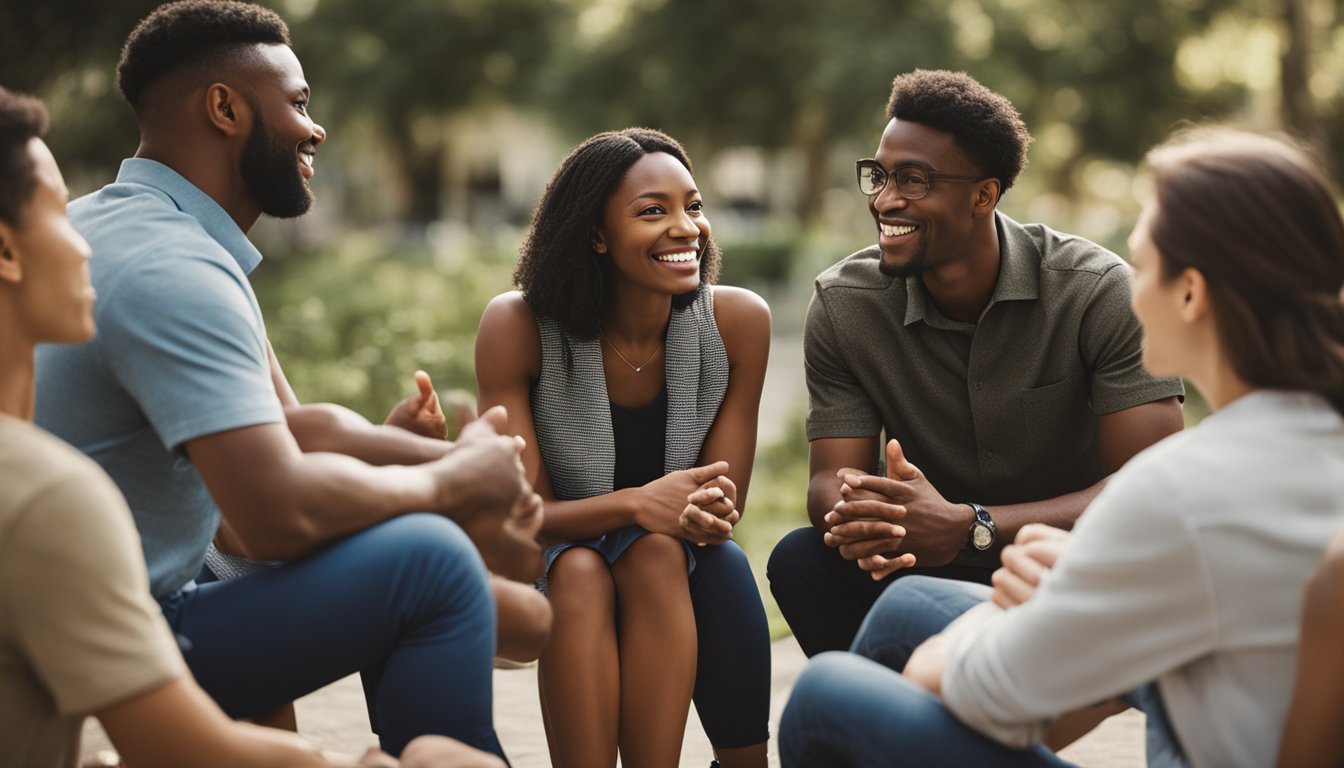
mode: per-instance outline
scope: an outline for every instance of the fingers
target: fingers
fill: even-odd
[[[843,558],[849,560],[856,560],[892,552],[904,545],[904,537],[891,537],[887,538],[863,540],[840,544],[837,548]]]
[[[892,438],[886,445],[886,474],[888,478],[908,481],[917,479],[920,475],[919,470],[905,458],[903,451],[898,440]]]
[[[1039,523],[1030,523],[1020,528],[1014,542],[1019,545],[1041,540],[1054,541],[1066,541],[1070,535],[1068,531]]]
[[[823,536],[827,536],[841,544],[845,544],[876,539],[897,539],[906,537],[906,530],[903,526],[880,520],[856,520],[845,522],[834,526]]]
[[[496,432],[503,433],[507,430],[508,418],[507,411],[503,405],[496,405],[484,412],[477,420],[471,423],[482,422],[489,425]]]
[[[836,524],[846,520],[873,519],[891,522],[902,520],[907,516],[907,510],[905,506],[884,501],[862,500],[858,501],[845,501],[837,502],[832,511],[828,512],[825,517],[828,523]],[[834,521],[830,518],[835,515]]]
[[[906,553],[891,558],[881,555],[876,555],[858,560],[859,567],[870,574],[871,578],[876,581],[880,581],[900,569],[912,567],[916,564],[916,556],[910,553]]]
[[[431,379],[428,373],[422,370],[417,370],[414,374],[414,380],[420,395],[422,402],[427,402],[432,398],[437,401],[437,394],[433,387]]]
[[[887,499],[901,501],[911,498],[915,495],[914,490],[907,482],[880,476],[856,474],[841,476],[842,483],[841,490],[842,497],[865,498],[876,498],[883,497]]]
[[[694,481],[697,485],[702,485],[721,475],[725,474],[729,468],[728,462],[721,460],[708,465],[692,468],[687,470]]]
[[[994,589],[992,600],[998,605],[1005,608],[1021,604],[1030,598],[1038,588],[1050,567],[1039,561],[1035,554],[1029,551],[1029,547],[1052,544],[1039,541],[1030,545],[1012,545],[1005,547],[1001,555],[1003,566],[994,572],[991,578]]]
[[[733,526],[729,521],[712,514],[692,504],[688,504],[682,512],[680,518],[679,523],[685,538],[701,546],[708,544],[720,544],[727,540],[731,534]]]

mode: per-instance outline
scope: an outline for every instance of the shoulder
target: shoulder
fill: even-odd
[[[0,425],[3,446],[0,450],[0,474],[11,502],[23,507],[37,500],[59,500],[62,508],[83,509],[111,504],[124,505],[119,492],[113,483],[95,462],[66,443],[36,426],[6,418]]]
[[[520,291],[513,290],[497,295],[486,305],[481,318],[481,330],[492,329],[502,329],[506,331],[520,331],[529,327],[536,331],[536,315]]]
[[[756,352],[768,353],[771,329],[771,314],[768,305],[761,296],[745,288],[726,286],[713,286],[712,291],[714,306],[714,317],[727,354],[732,361],[741,358],[747,353]]]
[[[886,290],[896,278],[882,274],[879,268],[880,260],[880,251],[876,244],[853,253],[825,270],[817,278],[815,284],[818,292],[837,289]]]
[[[510,291],[494,297],[484,309],[478,329],[476,341],[477,367],[488,366],[500,366],[512,371],[520,368],[534,372],[539,366],[541,351],[540,334],[535,313],[519,291]]]
[[[714,307],[714,316],[722,332],[725,324],[745,323],[756,326],[762,326],[768,331],[771,318],[769,306],[763,298],[749,289],[731,286],[712,286]]]
[[[1018,254],[1038,259],[1042,272],[1076,273],[1080,275],[1098,276],[1117,270],[1123,275],[1128,273],[1128,264],[1118,255],[1098,244],[1080,236],[1064,233],[1039,223],[1020,224],[1005,215],[999,214],[1008,247]]]

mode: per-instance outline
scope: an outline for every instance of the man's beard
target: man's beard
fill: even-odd
[[[925,271],[925,246],[921,245],[911,259],[900,265],[889,265],[883,253],[879,252],[879,270],[883,275],[900,278],[907,278],[919,276]]]
[[[245,183],[263,213],[274,218],[295,218],[310,210],[314,197],[298,167],[297,144],[289,144],[271,134],[258,112],[254,112],[253,130],[245,146],[240,169]]]

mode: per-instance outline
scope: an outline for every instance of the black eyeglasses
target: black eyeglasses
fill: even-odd
[[[864,159],[856,162],[856,169],[859,188],[864,195],[871,196],[880,193],[886,185],[890,177],[895,177],[897,191],[903,197],[910,200],[917,200],[923,198],[928,194],[932,181],[939,180],[968,182],[977,181],[986,177],[957,175],[934,172],[922,166],[914,164],[902,164],[888,172],[874,159]]]

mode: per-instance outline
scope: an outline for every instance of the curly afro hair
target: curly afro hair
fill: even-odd
[[[887,109],[888,118],[918,123],[952,135],[956,144],[981,171],[998,179],[1002,191],[1007,191],[1027,164],[1027,151],[1032,139],[1016,108],[1005,97],[990,90],[965,73],[942,70],[917,70],[895,77]]]
[[[514,280],[535,314],[552,318],[572,337],[587,339],[598,338],[606,286],[610,284],[611,256],[594,252],[592,240],[594,228],[601,226],[606,202],[630,169],[643,155],[660,152],[672,155],[693,174],[693,167],[683,147],[674,139],[658,131],[645,128],[630,128],[592,136],[571,152],[552,177],[535,212],[514,273]],[[720,265],[720,251],[711,236],[703,248],[700,261],[700,285],[716,282]],[[673,297],[673,309],[683,309],[694,301],[696,290]]]
[[[23,209],[32,196],[36,185],[36,170],[27,152],[27,146],[30,139],[44,137],[48,123],[47,113],[41,102],[34,98],[12,92],[0,87],[0,181],[0,220],[17,227]]]
[[[192,65],[207,71],[238,53],[240,47],[261,44],[290,44],[288,27],[276,12],[253,4],[231,0],[181,0],[162,5],[138,23],[125,42],[118,65],[118,85],[128,102],[137,109],[147,88],[166,75]]]

